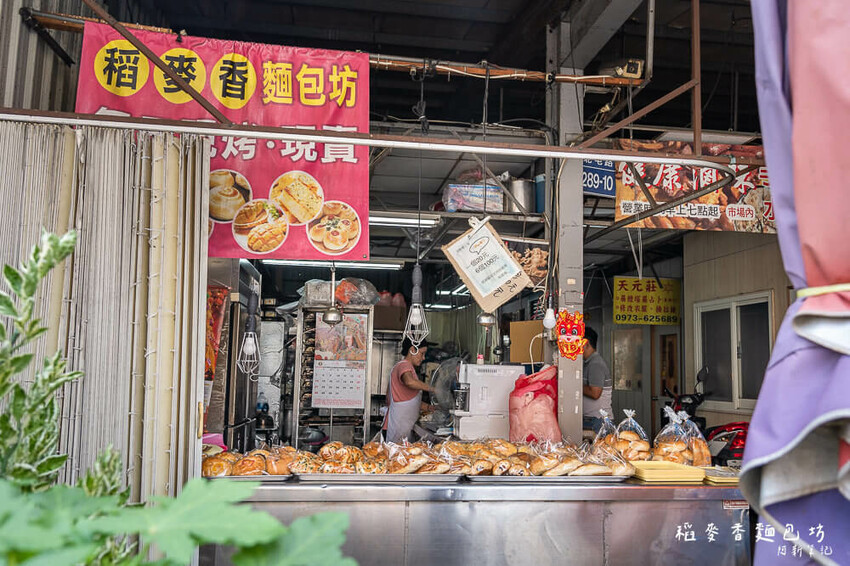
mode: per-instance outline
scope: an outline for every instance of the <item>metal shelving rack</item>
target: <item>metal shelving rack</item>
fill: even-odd
[[[315,345],[316,322],[325,308],[299,308],[297,312],[297,329],[292,417],[292,446],[300,448],[300,430],[308,425],[328,423],[327,435],[332,438],[334,423],[334,409],[312,409],[310,402],[305,403],[301,396],[312,393],[314,355],[305,354],[305,349],[311,345]],[[344,409],[348,411],[358,411],[363,445],[370,440],[371,388],[371,373],[373,329],[373,307],[344,309],[344,314],[368,314],[367,333],[366,381],[364,391],[364,409]],[[322,411],[328,411],[327,419],[307,423],[306,418],[315,418],[314,413],[318,414]],[[310,387],[305,386],[306,381],[310,381]]]

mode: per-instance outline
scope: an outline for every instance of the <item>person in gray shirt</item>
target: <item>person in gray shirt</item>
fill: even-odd
[[[612,408],[612,399],[613,379],[605,362],[597,351],[598,335],[592,328],[586,327],[585,337],[588,341],[584,348],[583,381],[583,429],[591,429],[597,433],[602,424],[602,419],[600,415],[600,409],[606,410],[609,416],[613,417]]]

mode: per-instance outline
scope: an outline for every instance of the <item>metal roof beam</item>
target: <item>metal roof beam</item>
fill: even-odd
[[[220,30],[227,31],[234,28],[245,34],[261,34],[274,36],[299,38],[360,43],[367,45],[379,44],[423,48],[431,50],[473,52],[483,53],[488,51],[491,44],[485,41],[439,37],[427,37],[408,34],[399,34],[376,32],[366,29],[358,29],[320,28],[255,20],[247,21],[229,22],[220,18],[202,18],[185,16],[185,20],[179,19],[173,24],[175,28],[185,28],[193,34],[198,34],[197,30]]]
[[[513,14],[507,10],[488,8],[472,8],[444,2],[426,2],[405,0],[272,0],[267,3],[356,11],[371,12],[454,20],[502,24],[510,22],[513,18]]]
[[[570,8],[564,16],[564,20],[570,27],[570,45],[564,46],[565,51],[561,65],[579,69],[585,68],[623,25],[632,13],[639,7],[643,0],[595,0],[591,2],[577,2],[572,4]],[[643,29],[644,36],[647,31]]]

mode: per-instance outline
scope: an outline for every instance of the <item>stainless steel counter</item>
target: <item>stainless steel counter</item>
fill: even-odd
[[[531,486],[522,484],[476,485],[465,483],[442,485],[386,485],[293,483],[263,484],[252,497],[251,504],[286,522],[321,511],[341,511],[349,514],[351,522],[344,551],[363,565],[404,565],[535,564],[701,564],[750,564],[749,514],[739,489],[726,487],[620,484]],[[201,564],[219,566],[229,564],[227,548],[204,548]]]

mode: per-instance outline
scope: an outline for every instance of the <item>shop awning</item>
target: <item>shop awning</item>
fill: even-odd
[[[785,315],[750,426],[741,481],[742,490],[759,513],[763,526],[777,529],[772,543],[757,530],[755,564],[798,564],[811,559],[826,564],[842,564],[850,562],[850,446],[846,443],[850,432],[850,247],[846,242],[850,212],[843,172],[850,131],[850,61],[840,55],[850,49],[850,15],[843,0],[823,0],[810,3],[764,0],[753,3],[759,109],[781,249],[786,271],[799,296]],[[792,542],[786,542],[786,554],[782,554],[776,542],[795,541],[804,549],[792,555]]]

